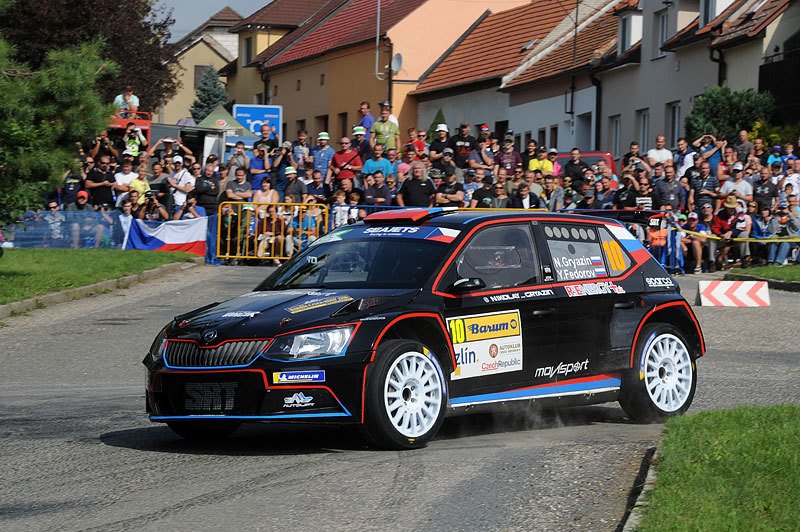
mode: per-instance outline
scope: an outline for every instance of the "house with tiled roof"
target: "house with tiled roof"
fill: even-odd
[[[749,88],[772,91],[785,106],[800,104],[796,89],[785,90],[786,75],[793,75],[797,87],[800,64],[800,2],[791,0],[670,0],[641,0],[618,12],[618,39],[627,34],[627,42],[618,46],[618,53],[638,47],[639,61],[607,62],[596,75],[603,94],[599,116],[600,146],[620,156],[626,151],[631,140],[637,140],[644,150],[653,146],[656,135],[666,134],[668,146],[673,147],[683,132],[683,120],[691,110],[694,99],[709,87],[725,84],[736,90]]]
[[[264,104],[268,99],[267,87],[260,71],[257,57],[270,47],[305,24],[310,18],[330,4],[332,0],[274,0],[239,21],[227,31],[237,40],[239,54],[220,69],[220,74],[226,78],[228,96],[233,102],[243,104]]]
[[[269,86],[268,99],[270,103],[283,105],[286,135],[293,137],[299,129],[306,129],[313,135],[324,130],[335,136],[351,133],[351,127],[361,119],[358,111],[361,100],[370,102],[373,115],[377,115],[379,101],[388,100],[393,103],[393,113],[399,120],[402,131],[411,126],[426,125],[417,123],[417,100],[408,94],[417,89],[428,69],[485,13],[485,3],[459,0],[382,0],[379,24],[376,0],[332,0],[303,24],[257,56],[261,76]],[[502,10],[525,4],[531,0],[510,0],[498,4]],[[395,69],[389,68],[394,57]]]
[[[176,71],[179,81],[177,92],[171,99],[163,104],[153,118],[161,123],[174,124],[180,120],[190,116],[189,109],[196,97],[196,89],[208,69],[218,70],[235,58],[238,54],[238,41],[227,31],[242,19],[241,15],[231,8],[226,6],[169,47],[177,59],[179,67]]]

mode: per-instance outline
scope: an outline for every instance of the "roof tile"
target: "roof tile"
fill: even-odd
[[[242,20],[243,17],[237,12],[228,5],[210,17],[209,21],[219,21],[234,22]]]
[[[754,37],[757,35],[787,9],[791,0],[769,0],[759,4],[755,3],[729,25],[723,26],[721,33],[712,40],[711,46],[723,46],[730,45],[740,40]]]
[[[531,3],[488,16],[433,70],[414,92],[423,93],[495,78],[500,78],[518,66],[520,62],[531,47],[525,45],[536,44],[533,39],[542,40],[565,16],[565,10],[574,9],[575,1],[571,0],[563,6],[551,0],[533,0]]]
[[[273,1],[242,20],[231,29],[232,32],[240,31],[250,26],[296,27],[302,24],[325,4],[328,0],[273,0]]]

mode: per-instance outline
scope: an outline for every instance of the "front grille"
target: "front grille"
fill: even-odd
[[[264,339],[248,341],[233,341],[224,343],[216,347],[200,347],[195,342],[181,341],[168,341],[165,354],[165,358],[168,365],[174,367],[215,367],[247,365],[252,362],[270,341]]]
[[[260,373],[231,371],[222,373],[176,374],[162,374],[160,383],[163,393],[157,395],[155,399],[159,415],[233,415],[254,416],[259,414],[265,393],[263,378]]]

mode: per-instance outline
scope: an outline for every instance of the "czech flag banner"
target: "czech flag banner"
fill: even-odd
[[[123,245],[123,249],[162,251],[183,251],[203,257],[206,249],[207,217],[198,217],[200,218],[165,222],[156,227],[150,227],[140,220],[133,220]]]

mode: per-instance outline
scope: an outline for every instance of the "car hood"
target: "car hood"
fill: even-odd
[[[274,291],[254,291],[220,303],[215,303],[182,315],[175,317],[168,330],[168,337],[193,339],[209,344],[236,338],[269,338],[307,327],[348,322],[372,314],[407,304],[418,294],[420,290],[398,290],[354,289],[350,290],[308,289]],[[213,334],[203,335],[208,331],[214,330]]]

